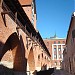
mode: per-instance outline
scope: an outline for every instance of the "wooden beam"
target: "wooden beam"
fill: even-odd
[[[9,11],[3,11],[2,13],[1,11],[1,15],[5,26],[8,27],[6,25],[6,21],[5,14],[9,14],[11,12]]]
[[[10,11],[5,11],[1,12],[2,16],[4,14],[8,14],[12,12]]]

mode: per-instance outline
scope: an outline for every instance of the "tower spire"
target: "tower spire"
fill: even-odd
[[[58,37],[57,36],[55,31],[55,33],[54,38]]]

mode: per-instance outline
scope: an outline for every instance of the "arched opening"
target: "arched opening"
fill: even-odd
[[[29,54],[28,59],[27,63],[28,62],[27,70],[31,71],[29,72],[34,72],[35,70],[35,62],[34,58],[33,49],[31,47]]]
[[[21,44],[18,37],[16,32],[11,35],[9,37],[4,45],[4,46],[0,54],[0,60],[3,65],[9,68],[11,68],[15,71],[20,71],[18,72],[22,71],[20,72],[25,71],[24,60],[24,54],[23,56],[24,53],[22,51]]]
[[[12,51],[10,50],[8,50],[4,55],[2,58],[0,63],[6,67],[11,68],[9,69],[13,69],[13,63],[14,59],[13,61]]]

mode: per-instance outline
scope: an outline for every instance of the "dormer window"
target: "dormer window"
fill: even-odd
[[[73,30],[72,33],[72,38],[75,38],[75,30]]]

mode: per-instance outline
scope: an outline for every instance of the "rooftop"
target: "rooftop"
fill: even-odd
[[[45,38],[45,39],[49,39],[53,40],[57,39],[58,41],[58,39],[62,40],[63,39],[67,39],[65,38],[61,38],[57,37],[56,32],[54,36],[49,38]]]

